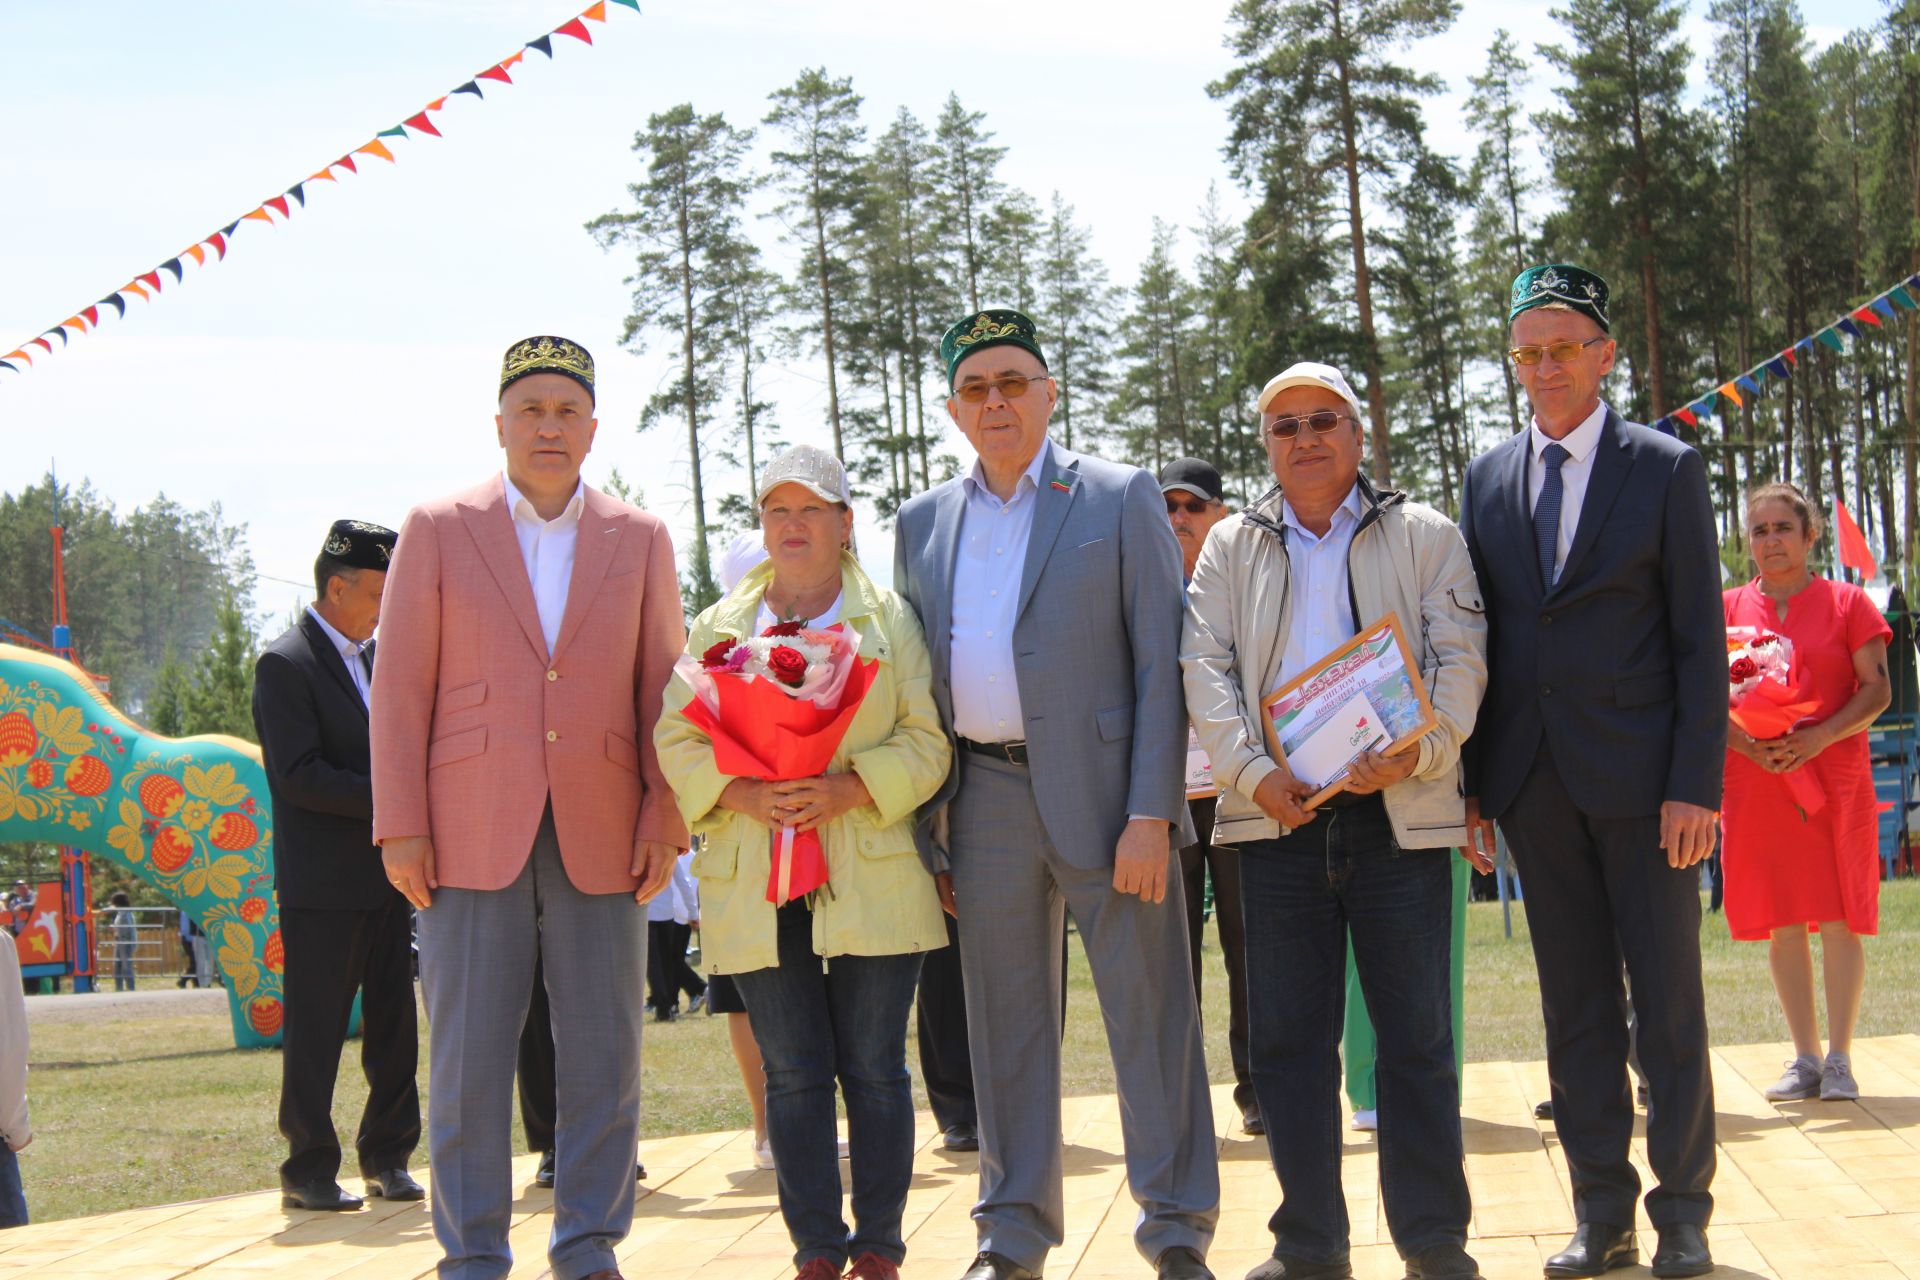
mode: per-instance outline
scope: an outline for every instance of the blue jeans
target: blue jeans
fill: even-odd
[[[1451,917],[1449,849],[1400,850],[1383,806],[1374,802],[1322,811],[1307,825],[1280,838],[1240,844],[1249,996],[1250,1068],[1283,1200],[1270,1221],[1278,1254],[1311,1262],[1336,1262],[1349,1257],[1349,1222],[1341,1185],[1340,1060],[1348,935],[1362,991],[1376,1027],[1380,1186],[1390,1232],[1403,1257],[1441,1243],[1464,1244],[1471,1211],[1461,1132],[1449,985]]]
[[[843,1270],[849,1259],[871,1251],[898,1264],[905,1256],[902,1221],[912,1169],[915,1118],[905,1052],[906,1026],[922,963],[922,955],[836,956],[825,962],[812,950],[812,910],[800,899],[777,911],[779,966],[734,975],[766,1068],[767,1130],[775,1160],[779,1203],[795,1247],[795,1267],[821,1257]],[[843,1218],[836,1141],[834,1090],[838,1081],[848,1116],[854,1227],[850,1232]]]
[[[24,1226],[28,1224],[28,1213],[16,1153],[0,1140],[0,1229]]]

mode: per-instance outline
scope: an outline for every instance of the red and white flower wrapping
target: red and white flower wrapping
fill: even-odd
[[[1787,637],[1750,627],[1728,627],[1729,714],[1734,723],[1756,740],[1776,739],[1790,732],[1819,707],[1817,701],[1806,697],[1793,675],[1793,646]],[[1827,798],[1818,780],[1804,766],[1782,775],[1804,819],[1819,811]]]

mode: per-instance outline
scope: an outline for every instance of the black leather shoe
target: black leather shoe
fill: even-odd
[[[1030,1270],[997,1253],[983,1251],[978,1254],[972,1264],[960,1280],[1041,1280],[1041,1273]]]
[[[1325,1262],[1314,1262],[1277,1254],[1265,1260],[1247,1273],[1245,1280],[1352,1280],[1353,1273],[1349,1261]]]
[[[636,1182],[643,1182],[646,1178],[646,1170],[644,1164],[636,1162],[636,1167],[635,1178]]]
[[[1243,1134],[1250,1136],[1265,1136],[1266,1128],[1263,1117],[1257,1107],[1250,1107],[1243,1111],[1242,1128]]]
[[[957,1125],[945,1131],[941,1143],[942,1149],[954,1152],[978,1152],[980,1145],[977,1133],[973,1127],[965,1125]]]
[[[541,1153],[541,1159],[533,1181],[536,1186],[552,1189],[555,1182],[555,1153],[549,1150]]]
[[[1162,1251],[1157,1260],[1157,1280],[1215,1280],[1214,1273],[1207,1267],[1201,1254],[1192,1248],[1181,1246],[1175,1246]]]
[[[1694,1277],[1707,1274],[1715,1269],[1704,1230],[1695,1224],[1676,1224],[1659,1229],[1658,1246],[1650,1263],[1653,1276],[1663,1278]]]
[[[331,1179],[307,1184],[297,1187],[283,1187],[283,1208],[334,1212],[360,1210],[364,1200],[347,1192]]]
[[[1406,1280],[1484,1280],[1474,1259],[1459,1244],[1445,1243],[1428,1247],[1407,1258],[1405,1262]]]
[[[1533,1111],[1534,1116],[1537,1120],[1552,1121],[1554,1117],[1553,1102],[1549,1099],[1536,1104]]]
[[[1546,1277],[1557,1278],[1597,1277],[1615,1269],[1637,1265],[1640,1259],[1634,1229],[1601,1223],[1584,1222],[1579,1224],[1567,1248],[1547,1259],[1543,1269]]]
[[[395,1169],[366,1177],[366,1189],[368,1196],[383,1198],[394,1201],[414,1201],[424,1199],[426,1194],[425,1188],[404,1169]]]

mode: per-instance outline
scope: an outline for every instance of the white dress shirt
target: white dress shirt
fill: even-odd
[[[503,472],[503,486],[523,560],[529,578],[549,657],[553,655],[566,607],[575,557],[579,526],[584,508],[584,483],[579,484],[561,515],[551,521],[544,520],[529,501]]]
[[[323,630],[338,652],[364,704],[370,706],[370,678],[366,664],[362,659],[362,654],[370,640],[361,642],[350,640],[335,628],[313,607],[309,605],[307,612]]]
[[[1607,404],[1602,400],[1585,420],[1564,438],[1557,441],[1569,454],[1561,463],[1562,495],[1556,544],[1554,574],[1556,582],[1564,566],[1576,533],[1586,488],[1592,472],[1592,455],[1598,443],[1608,410]],[[1529,429],[1529,514],[1537,503],[1546,476],[1546,465],[1541,453],[1548,443],[1557,443],[1542,431],[1536,418]]]
[[[1283,501],[1282,513],[1291,575],[1289,625],[1277,687],[1299,675],[1356,633],[1349,598],[1349,550],[1365,508],[1357,481],[1332,515],[1327,533],[1317,536],[1301,524],[1290,502]]]
[[[1014,669],[1012,644],[1021,580],[1038,498],[1038,480],[1049,451],[1044,443],[1017,483],[1012,497],[1003,503],[987,486],[984,470],[979,461],[962,483],[966,498],[953,579],[950,675],[954,730],[958,736],[987,743],[1024,741],[1025,735],[1021,701]]]

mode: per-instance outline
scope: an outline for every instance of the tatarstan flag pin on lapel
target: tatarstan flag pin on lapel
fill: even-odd
[[[1051,481],[1050,487],[1061,492],[1071,492],[1071,486],[1065,482],[1056,478]]]

